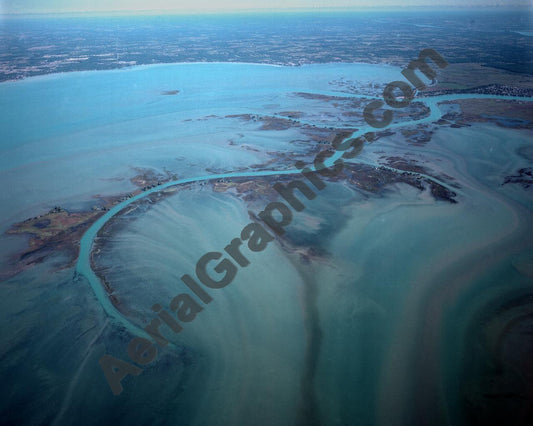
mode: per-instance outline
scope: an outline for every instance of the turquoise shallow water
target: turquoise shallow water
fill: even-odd
[[[99,280],[90,267],[90,253],[93,241],[99,231],[105,224],[108,221],[129,205],[151,194],[173,186],[194,182],[200,182],[209,179],[214,179],[238,177],[269,176],[281,174],[285,174],[298,176],[299,172],[297,169],[283,171],[269,171],[213,174],[205,175],[173,181],[164,184],[129,199],[117,205],[111,209],[94,224],[84,235],[80,243],[80,254],[76,269],[80,273],[90,280],[91,285],[102,305],[111,316],[124,325],[131,331],[135,331],[141,335],[146,336],[143,331],[133,327],[126,321],[122,317],[111,304]],[[393,124],[388,128],[392,129],[417,124],[427,123],[438,120],[442,114],[439,114],[438,103],[458,99],[480,98],[493,99],[512,99],[512,97],[499,96],[467,95],[445,95],[430,100],[422,99],[418,99],[426,103],[431,109],[431,113],[427,118],[411,122]],[[371,127],[367,126],[354,134],[354,136],[362,135],[369,131],[373,131]],[[329,159],[329,166],[337,159],[340,158],[342,153],[338,153]],[[519,98],[523,100],[527,98]]]
[[[321,126],[358,127],[357,135],[372,130],[355,118],[335,119],[333,107],[293,96],[297,91],[348,96],[329,82],[344,77],[363,82],[386,82],[398,79],[398,68],[357,64],[319,65],[290,68],[236,64],[191,64],[141,67],[121,71],[76,73],[41,77],[0,85],[3,137],[0,173],[5,184],[2,226],[56,204],[79,206],[96,194],[114,194],[133,189],[128,180],[141,166],[174,172],[179,178],[114,206],[83,235],[77,265],[66,272],[53,292],[44,286],[21,286],[21,293],[36,301],[44,294],[54,329],[50,332],[21,310],[14,324],[27,331],[32,344],[39,345],[39,334],[48,336],[42,350],[47,360],[72,343],[71,358],[63,351],[58,363],[69,361],[62,374],[41,369],[38,376],[42,389],[57,381],[68,384],[66,391],[59,385],[53,399],[62,403],[60,413],[52,416],[60,425],[88,397],[91,416],[108,420],[114,411],[135,420],[135,402],[148,399],[153,406],[162,407],[188,424],[218,424],[221,417],[232,423],[284,424],[302,417],[300,378],[309,368],[309,343],[313,332],[312,315],[323,333],[317,350],[314,403],[326,424],[351,424],[356,418],[365,424],[390,424],[392,418],[409,418],[418,385],[425,389],[425,407],[435,407],[433,398],[452,395],[454,371],[440,357],[451,350],[447,342],[461,340],[459,333],[443,338],[449,306],[454,307],[474,289],[490,292],[500,285],[487,278],[493,269],[508,271],[508,288],[495,294],[504,299],[507,290],[528,287],[523,273],[511,272],[514,258],[531,248],[531,199],[526,191],[502,189],[497,183],[513,169],[529,163],[519,152],[530,144],[531,133],[482,125],[461,129],[439,129],[426,147],[404,147],[394,135],[364,149],[361,161],[375,165],[379,150],[391,154],[416,153],[455,178],[460,185],[458,206],[436,203],[428,194],[400,184],[381,197],[369,197],[341,183],[330,185],[294,219],[290,233],[329,252],[328,262],[303,268],[297,256],[289,256],[274,244],[254,257],[232,285],[216,294],[215,300],[142,375],[125,380],[126,399],[113,399],[98,366],[98,358],[105,352],[127,360],[126,345],[150,319],[150,307],[185,289],[175,283],[182,273],[192,273],[195,260],[209,250],[221,250],[249,221],[246,204],[226,194],[214,194],[200,188],[178,193],[131,219],[108,243],[105,261],[117,293],[132,311],[126,315],[116,310],[90,266],[91,248],[101,226],[137,200],[171,187],[213,178],[294,174],[296,170],[252,170],[250,166],[269,158],[269,151],[299,154],[291,140],[301,137],[296,131],[256,131],[257,126],[223,116],[242,113],[271,114],[294,110],[305,112],[305,122]],[[469,98],[469,94],[416,99],[430,107],[430,115],[417,122],[393,123],[390,130],[434,122],[442,116],[438,102]],[[38,271],[28,271],[14,282],[49,276],[45,265]],[[442,392],[424,388],[424,377],[444,383]],[[257,150],[244,150],[227,142],[235,138]],[[429,355],[420,360],[412,349],[420,347]],[[178,96],[160,95],[166,90],[181,90]],[[415,372],[415,363],[420,362],[421,379]],[[154,420],[144,411],[141,418]]]
[[[245,64],[179,64],[147,66],[116,71],[69,73],[30,78],[23,81],[0,84],[0,125],[2,129],[0,175],[4,184],[0,214],[2,221],[0,229],[4,230],[14,218],[33,215],[54,203],[73,204],[85,201],[95,194],[111,195],[134,189],[124,176],[133,176],[132,167],[144,167],[174,171],[184,178],[204,174],[206,167],[228,171],[264,161],[266,150],[283,151],[288,149],[287,140],[300,138],[298,134],[289,131],[281,137],[279,132],[252,132],[254,125],[247,126],[238,120],[222,120],[216,118],[236,114],[270,114],[299,108],[327,124],[327,118],[318,118],[332,108],[315,111],[316,103],[302,101],[291,93],[301,91],[327,93],[332,91],[330,80],[343,77],[385,83],[398,73],[398,68],[356,64],[281,67]],[[247,151],[227,145],[230,138],[255,148],[259,151]],[[178,96],[163,96],[164,91],[181,90]],[[26,197],[17,197],[18,191],[25,191]]]
[[[318,103],[293,96],[293,91],[332,93],[331,80],[342,77],[384,83],[392,78],[398,69],[361,64],[321,65],[294,68],[246,64],[179,64],[136,67],[126,70],[56,74],[0,84],[0,126],[2,133],[0,144],[0,175],[3,185],[0,203],[0,230],[5,231],[12,223],[41,214],[57,205],[72,209],[87,209],[93,206],[92,197],[98,194],[104,196],[125,193],[135,189],[129,180],[139,168],[149,168],[161,173],[171,171],[184,178],[205,175],[207,170],[235,171],[270,159],[268,152],[293,152],[297,147],[286,142],[302,138],[294,130],[257,132],[255,123],[244,123],[237,119],[223,119],[226,115],[243,114],[273,114],[298,108],[307,113],[309,119],[323,125],[333,124],[325,114],[335,112],[333,107],[316,107]],[[15,243],[2,240],[0,244],[2,259],[9,254]],[[179,96],[166,96],[161,93],[179,89]],[[251,148],[244,151],[239,144]]]

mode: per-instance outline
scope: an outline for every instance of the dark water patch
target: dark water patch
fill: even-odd
[[[480,116],[495,122],[499,126],[507,128],[517,128],[525,126],[529,124],[529,121],[517,118],[505,117],[493,115],[481,114]]]
[[[298,412],[298,417],[297,424],[303,426],[317,426],[321,424],[315,385],[315,380],[320,351],[322,340],[322,331],[320,326],[319,313],[317,306],[317,283],[312,279],[305,279],[304,300],[305,308],[304,315],[304,322],[307,334],[307,343],[305,352],[304,365],[300,383],[301,389],[301,400]]]

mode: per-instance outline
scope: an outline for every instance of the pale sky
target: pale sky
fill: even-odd
[[[228,12],[242,10],[267,9],[311,9],[373,7],[378,6],[383,7],[448,6],[472,7],[481,6],[500,6],[531,5],[533,0],[218,0],[80,0],[0,0],[0,14],[21,13],[51,13],[74,12],[125,11],[133,12],[146,10],[159,11],[194,12],[213,11]]]

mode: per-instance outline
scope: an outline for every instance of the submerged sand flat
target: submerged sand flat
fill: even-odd
[[[83,267],[60,269],[61,253],[1,284],[11,293],[2,306],[17,337],[4,336],[2,346],[11,357],[5,371],[26,359],[41,359],[26,377],[27,384],[47,392],[48,400],[32,394],[40,411],[33,419],[61,423],[77,411],[107,423],[119,415],[123,421],[153,423],[162,412],[184,424],[291,424],[319,417],[324,424],[388,424],[398,418],[411,425],[419,412],[432,420],[465,418],[472,403],[489,418],[491,409],[480,390],[493,371],[465,368],[481,357],[490,365],[493,346],[505,342],[505,369],[496,379],[512,385],[506,390],[521,399],[528,373],[516,380],[516,341],[504,324],[528,309],[515,301],[532,287],[527,262],[532,250],[531,191],[519,184],[504,185],[505,178],[530,165],[531,130],[499,127],[493,123],[474,123],[469,127],[435,126],[446,107],[429,100],[429,114],[418,111],[421,129],[432,133],[425,144],[416,144],[402,129],[421,131],[404,117],[352,162],[374,168],[382,164],[395,171],[404,158],[425,169],[414,176],[433,178],[456,190],[455,203],[438,200],[429,191],[406,183],[387,184],[375,190],[347,179],[332,181],[292,219],[284,239],[275,240],[261,253],[246,252],[250,262],[227,288],[209,291],[213,299],[180,334],[164,333],[171,343],[139,376],[124,379],[124,394],[114,398],[97,361],[105,353],[128,361],[127,344],[155,315],[151,308],[156,302],[167,308],[172,297],[188,290],[179,280],[183,273],[193,274],[197,259],[208,251],[221,251],[273,197],[267,189],[241,194],[227,182],[206,182],[213,175],[219,180],[237,178],[264,179],[258,189],[275,183],[277,170],[290,173],[295,158],[310,159],[311,147],[329,136],[318,129],[363,129],[365,125],[357,108],[369,99],[344,92],[332,82],[349,78],[364,86],[397,80],[401,69],[387,66],[350,64],[280,67],[239,64],[181,64],[49,76],[1,84],[3,142],[0,169],[5,187],[1,226],[6,229],[18,219],[38,214],[51,203],[75,210],[91,208],[93,196],[131,192],[139,169],[171,174],[193,183],[170,185],[124,205],[128,209],[106,218],[82,243]],[[497,311],[496,323],[486,320],[485,310]],[[98,273],[95,282],[88,280],[88,265]],[[46,406],[49,401],[60,401],[60,412]],[[36,315],[32,308],[37,302],[45,314]],[[3,240],[2,251],[15,249]],[[453,102],[454,94],[439,99]],[[12,398],[23,398],[16,388]]]

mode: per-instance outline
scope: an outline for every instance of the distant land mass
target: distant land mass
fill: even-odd
[[[0,81],[11,80],[51,73],[90,70],[105,70],[145,64],[185,62],[237,62],[294,65],[317,63],[344,62],[384,63],[403,66],[418,55],[419,51],[429,46],[457,63],[474,63],[515,73],[533,74],[533,45],[531,41],[531,21],[526,10],[458,10],[438,13],[439,19],[435,19],[435,12],[358,12],[210,15],[65,17],[43,17],[36,15],[29,18],[15,17],[4,18],[0,27]]]

